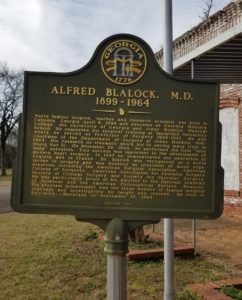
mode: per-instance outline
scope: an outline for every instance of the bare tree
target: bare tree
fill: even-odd
[[[202,21],[203,21],[207,20],[211,13],[213,6],[214,8],[214,2],[216,1],[212,0],[202,0],[203,6],[201,6],[202,10],[202,14],[199,16]]]
[[[23,93],[23,71],[10,71],[6,64],[2,64],[0,67],[0,133],[1,167],[1,176],[6,175],[6,162],[5,158],[6,144],[8,138],[10,134],[14,128],[18,120],[18,116],[21,108],[22,97]]]

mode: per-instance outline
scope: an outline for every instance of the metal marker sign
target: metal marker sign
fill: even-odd
[[[80,70],[70,73],[25,72],[24,103],[23,115],[18,126],[20,130],[17,163],[13,177],[12,206],[16,211],[24,212],[72,214],[84,220],[109,220],[115,217],[128,221],[153,221],[163,217],[192,218],[216,218],[223,212],[223,170],[220,165],[221,139],[221,131],[218,119],[218,84],[212,82],[180,81],[163,72],[157,63],[150,48],[143,40],[131,35],[115,35],[105,40],[99,45],[90,62]]]

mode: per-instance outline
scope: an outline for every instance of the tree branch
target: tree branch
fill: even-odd
[[[0,147],[2,151],[1,152],[4,156],[4,151],[6,147],[6,143],[8,138],[10,134],[14,128],[17,122],[20,108],[22,102],[23,88],[23,72],[15,71],[10,71],[6,64],[1,64],[0,67],[0,139],[1,143]],[[4,169],[4,165],[0,167]]]

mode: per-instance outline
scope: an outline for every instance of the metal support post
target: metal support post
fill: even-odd
[[[191,79],[194,79],[195,74],[194,65],[194,61],[192,58],[191,63]]]
[[[164,300],[173,300],[174,298],[174,253],[173,246],[174,232],[173,219],[164,219]]]
[[[128,230],[125,222],[118,218],[113,218],[108,224],[106,228],[105,235],[105,249],[104,249],[107,254],[107,300],[127,300],[127,282],[126,259],[126,255],[128,251]]]
[[[163,50],[164,64],[163,69],[168,73],[172,75],[173,73],[173,47],[172,18],[172,0],[163,0]]]
[[[197,254],[196,249],[196,221],[194,218],[192,221],[192,236],[193,240],[194,256],[198,255]],[[195,64],[194,60],[191,60],[191,79],[194,79],[195,73],[194,62]]]
[[[197,255],[196,246],[196,221],[194,218],[192,221],[192,229],[193,241],[194,255],[195,256]]]
[[[164,300],[174,300],[174,251],[173,246],[174,234],[174,230],[173,219],[164,219]],[[164,69],[167,73],[172,74],[173,72],[173,49],[172,16],[172,0],[163,0],[163,29],[164,31],[163,36],[164,40],[163,41]]]

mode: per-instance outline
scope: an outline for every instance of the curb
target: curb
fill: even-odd
[[[164,256],[164,251],[163,247],[158,249],[140,250],[136,250],[130,249],[128,255],[127,253],[127,257],[131,260],[143,260],[148,259],[163,258]],[[195,255],[195,250],[193,247],[185,245],[181,245],[174,248],[174,255],[177,256],[182,256]]]

